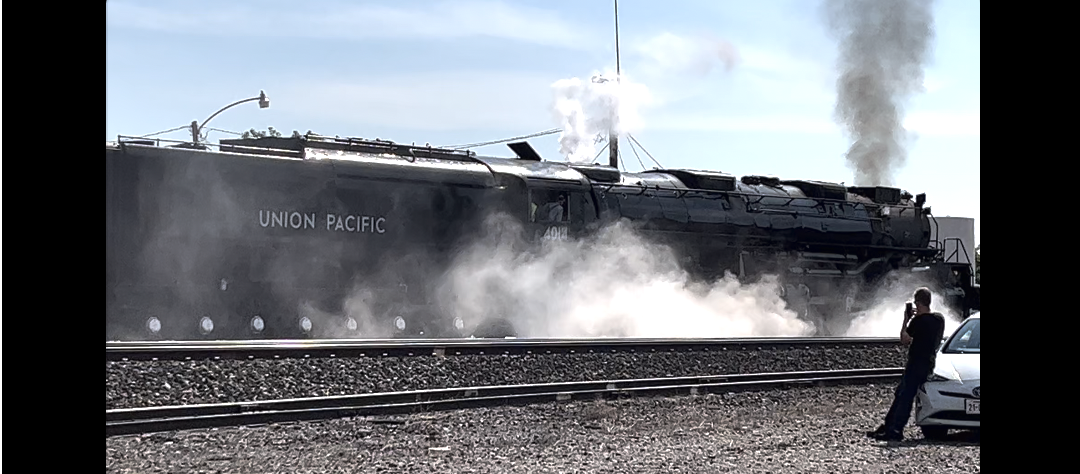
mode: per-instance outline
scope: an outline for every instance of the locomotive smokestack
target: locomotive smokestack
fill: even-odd
[[[612,130],[611,137],[609,143],[609,165],[614,168],[618,169],[618,134]]]
[[[847,153],[848,164],[855,170],[855,185],[860,186],[893,185],[894,173],[907,161],[903,143],[905,135],[899,101],[922,88],[924,64],[933,35],[932,0],[826,0],[827,25],[840,39],[840,77],[837,84],[836,118],[847,130],[854,142]]]

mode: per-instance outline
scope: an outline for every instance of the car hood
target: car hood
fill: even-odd
[[[950,379],[964,381],[980,379],[980,354],[976,353],[961,354],[939,353],[937,356],[935,368],[934,372]]]

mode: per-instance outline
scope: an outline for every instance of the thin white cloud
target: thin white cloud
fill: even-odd
[[[781,50],[766,49],[752,45],[738,44],[740,57],[739,70],[753,72],[758,74],[776,77],[810,77],[817,78],[828,77],[832,70],[832,65],[808,58],[801,58]]]
[[[107,26],[117,28],[129,28],[201,35],[326,38],[361,40],[366,39],[449,39],[471,37],[490,37],[558,47],[587,49],[593,46],[594,36],[563,19],[553,11],[493,1],[464,1],[422,5],[410,8],[395,6],[341,4],[303,4],[303,10],[296,12],[277,11],[263,8],[259,2],[249,6],[219,4],[206,8],[197,8],[184,4],[169,6],[158,4],[145,5],[111,2],[107,4]]]
[[[736,42],[722,51],[735,59],[732,70],[722,78],[707,79],[679,73],[695,66],[702,70],[702,61],[717,51],[704,46],[724,44],[717,40],[701,41],[708,36],[695,37],[665,33],[637,43],[631,50],[644,58],[642,80],[667,106],[643,117],[646,129],[655,130],[717,132],[762,132],[841,135],[844,127],[834,121],[836,95],[834,67],[818,58],[800,57],[782,49],[772,49]],[[904,126],[918,136],[980,136],[979,111],[939,109],[928,111],[909,111],[904,118]],[[948,83],[948,79],[930,71],[926,81],[927,92],[935,92]],[[700,100],[684,101],[697,95]],[[675,98],[683,101],[676,106]],[[710,58],[719,63],[718,56]]]
[[[696,114],[670,114],[665,116],[654,119],[645,118],[645,128],[649,130],[705,132],[755,132],[831,134],[839,132],[839,127],[824,119],[791,115],[755,116]]]
[[[843,128],[826,117],[819,117],[779,114],[771,115],[668,114],[655,119],[645,118],[645,128],[649,130],[709,132],[758,132],[820,134],[843,134]],[[963,136],[978,137],[980,133],[980,113],[950,112],[914,112],[907,116],[904,123],[906,129],[920,136]]]
[[[302,116],[333,120],[356,127],[372,126],[397,128],[421,131],[483,130],[534,132],[557,126],[552,114],[553,97],[551,85],[556,78],[524,73],[467,71],[460,72],[386,76],[365,80],[335,81],[299,84],[275,94],[279,109]]]
[[[661,102],[668,103],[698,98],[712,102],[718,106],[731,106],[737,104],[742,107],[780,106],[786,108],[794,106],[830,107],[835,95],[834,84],[829,66],[811,58],[798,57],[784,50],[777,50],[725,39],[721,34],[710,32],[692,34],[665,32],[642,39],[629,41],[628,68],[630,75],[650,88]]]
[[[738,53],[733,44],[714,36],[698,35],[693,36],[681,35],[665,32],[633,44],[632,52],[646,60],[645,66],[655,72],[663,72],[679,74],[692,74],[698,76],[706,75],[716,69],[730,71],[738,61]]]
[[[980,136],[980,130],[981,120],[979,111],[969,112],[941,112],[929,111],[927,112],[913,112],[908,114],[905,120],[905,127],[916,132],[921,136],[971,136],[976,137]]]
[[[290,114],[337,121],[357,127],[374,126],[427,131],[476,130],[496,130],[528,133],[560,126],[554,112],[553,83],[561,78],[543,74],[505,71],[456,71],[419,74],[383,75],[362,79],[301,83],[275,92],[276,108]],[[643,130],[654,131],[731,132],[759,132],[842,135],[844,130],[832,118],[831,97],[819,95],[809,101],[786,107],[774,97],[767,102],[768,107],[734,107],[726,112],[714,112],[714,103],[685,106],[665,106],[661,104],[642,111]],[[979,136],[980,117],[978,111],[908,111],[904,126],[918,136]],[[812,90],[787,87],[779,80],[760,79],[739,90],[751,101],[788,90],[783,95],[811,94]],[[815,102],[822,106],[808,109],[802,105]]]

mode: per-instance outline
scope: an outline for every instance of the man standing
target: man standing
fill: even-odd
[[[914,309],[909,302],[901,332],[901,343],[909,346],[908,359],[902,379],[895,392],[894,400],[883,425],[876,430],[867,434],[874,439],[890,441],[899,441],[903,439],[903,430],[910,417],[914,400],[918,390],[931,374],[934,367],[937,351],[944,334],[944,317],[939,313],[930,311],[931,293],[927,288],[920,288],[914,294]]]

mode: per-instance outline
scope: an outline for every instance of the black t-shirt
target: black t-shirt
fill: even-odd
[[[908,323],[907,330],[912,339],[908,355],[908,369],[928,370],[932,369],[936,358],[936,354],[944,334],[944,318],[940,313],[933,312],[915,315]]]

